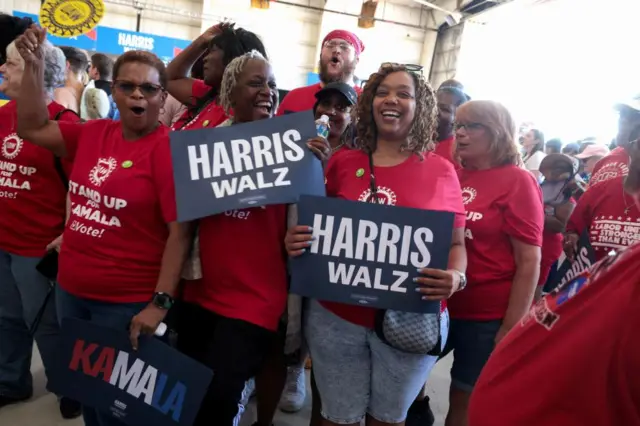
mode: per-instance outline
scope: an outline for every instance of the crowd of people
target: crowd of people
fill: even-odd
[[[10,100],[0,111],[0,408],[29,399],[33,391],[30,367],[34,340],[49,376],[60,340],[60,323],[67,317],[128,331],[134,349],[141,334],[153,334],[162,321],[174,328],[176,349],[215,371],[194,425],[237,425],[251,394],[256,393],[257,426],[271,426],[276,409],[300,411],[306,398],[305,364],[310,358],[312,401],[311,425],[392,425],[429,426],[435,421],[425,389],[430,372],[441,357],[453,354],[446,426],[640,425],[640,348],[634,335],[640,320],[636,304],[640,296],[640,204],[640,97],[621,104],[616,147],[611,152],[597,144],[581,146],[545,140],[542,130],[528,127],[520,136],[510,110],[495,100],[472,100],[461,83],[450,79],[434,90],[418,66],[385,62],[358,88],[353,75],[366,46],[354,33],[339,29],[325,35],[319,59],[320,83],[292,90],[281,102],[267,50],[257,34],[226,22],[209,28],[167,66],[151,52],[128,51],[112,63],[107,56],[52,46],[43,30],[26,19],[1,16],[2,83],[0,89]],[[313,242],[309,223],[298,223],[296,205],[272,205],[223,213],[187,223],[178,222],[168,133],[235,125],[305,110],[330,118],[330,134],[309,139],[305,146],[323,162],[327,196],[418,209],[455,213],[447,269],[420,269],[419,290],[424,300],[439,302],[440,349],[433,354],[408,353],[387,344],[374,331],[375,309],[319,300],[304,300],[288,292],[288,259],[300,255]],[[582,234],[586,234],[599,262],[562,286],[554,286],[555,272],[564,255],[572,261]],[[122,425],[111,415],[60,395],[60,412],[65,419],[82,415],[86,426]],[[43,258],[59,252],[54,284],[37,269]],[[353,170],[370,170],[364,179]]]

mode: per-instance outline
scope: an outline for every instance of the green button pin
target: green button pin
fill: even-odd
[[[131,160],[127,160],[123,162],[122,165],[123,168],[128,168],[132,167],[133,163]]]
[[[207,127],[210,123],[210,121],[209,120],[205,120],[203,123],[203,127]]]
[[[356,176],[359,178],[363,176],[364,176],[365,172],[366,171],[362,168],[361,168],[356,171]]]

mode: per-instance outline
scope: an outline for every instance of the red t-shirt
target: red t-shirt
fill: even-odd
[[[482,372],[472,394],[469,409],[469,426],[625,426],[640,425],[640,340],[637,333],[640,327],[640,245],[636,244],[613,258],[595,265],[591,270],[538,302],[524,319],[507,335],[493,352]]]
[[[61,234],[64,228],[66,197],[66,190],[62,179],[55,167],[55,157],[51,152],[18,137],[16,133],[17,121],[16,103],[12,101],[0,110],[0,140],[2,144],[0,148],[0,249],[9,253],[29,257],[40,257],[44,255],[46,246]],[[48,106],[49,118],[54,119],[65,108],[52,101]],[[76,122],[80,120],[78,116],[71,112],[64,112],[58,118],[63,121]],[[65,160],[60,160],[67,177],[71,171],[72,163]]]
[[[623,189],[623,175],[602,182],[586,191],[579,201],[567,225],[567,231],[581,235],[585,229],[589,229],[590,241],[598,260],[605,256],[612,250],[618,250],[629,246],[640,240],[640,212],[638,207],[635,203],[633,197],[625,193]]]
[[[192,130],[207,127],[212,128],[217,126],[228,118],[221,106],[214,100],[206,106],[193,118],[192,112],[187,110],[180,119],[171,126],[171,130]],[[206,95],[212,88],[200,80],[193,80],[192,93],[194,101]]]
[[[176,221],[175,195],[169,141],[169,129],[162,124],[149,135],[134,141],[124,140],[120,121],[93,120],[83,124],[60,123],[60,129],[67,146],[68,157],[75,163],[70,182],[71,215],[64,233],[59,262],[59,283],[66,290],[79,297],[117,303],[149,302],[156,286],[166,242],[169,233],[167,224]]]
[[[207,217],[199,221],[199,243],[203,279],[185,282],[183,298],[187,302],[196,304],[225,317],[240,319],[270,330],[276,330],[286,305],[288,286],[284,242],[287,218],[286,205],[275,205],[270,206],[228,211],[217,215]]]
[[[512,282],[516,272],[516,265],[511,240],[513,238],[530,245],[541,246],[544,223],[544,215],[541,190],[533,175],[525,169],[512,165],[483,170],[473,170],[463,169],[459,171],[460,182],[467,215],[465,241],[468,260],[467,273],[468,285],[464,290],[453,295],[447,302],[452,318],[479,320],[495,320],[503,318],[507,309]]]
[[[591,177],[589,181],[589,188],[596,184],[620,176],[624,176],[628,175],[630,158],[626,150],[621,147],[617,147],[606,156],[598,161],[594,166]]]
[[[461,168],[460,164],[456,161],[454,157],[455,141],[455,137],[451,136],[450,138],[440,141],[436,143],[436,147],[434,153],[439,155],[451,162],[456,170],[458,170]]]
[[[316,84],[294,89],[288,92],[280,104],[277,115],[281,115],[291,113],[300,112],[308,110],[312,110],[317,100],[315,96],[322,88],[322,83],[316,83]],[[359,96],[362,92],[362,90],[359,86],[355,86],[354,89]]]
[[[455,213],[454,228],[462,228],[465,224],[464,211],[458,178],[452,165],[441,157],[431,153],[425,153],[422,160],[414,154],[401,164],[390,167],[375,167],[375,175],[378,188],[377,196],[384,204],[428,210],[450,211]],[[327,196],[356,201],[369,202],[371,196],[369,175],[368,171],[361,177],[356,176],[356,171],[360,169],[369,170],[369,162],[367,154],[360,150],[345,150],[338,156],[330,158],[326,175],[327,183]],[[332,302],[322,302],[323,306],[347,321],[373,329],[376,309]]]

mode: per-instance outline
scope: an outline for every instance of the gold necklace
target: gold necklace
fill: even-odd
[[[624,214],[627,215],[629,215],[628,214],[632,208],[636,207],[636,206],[635,202],[632,202],[630,206],[627,202],[627,196],[626,192],[624,188],[624,181],[623,179],[622,191],[623,199],[625,206]]]

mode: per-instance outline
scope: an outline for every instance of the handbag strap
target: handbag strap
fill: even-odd
[[[376,181],[374,165],[373,160],[373,153],[370,151],[368,151],[368,156],[370,175],[370,187],[371,197],[369,202],[373,202],[377,204],[380,204],[377,192],[377,185]]]

